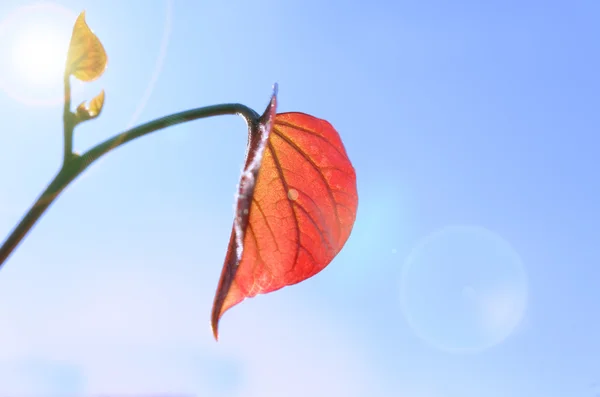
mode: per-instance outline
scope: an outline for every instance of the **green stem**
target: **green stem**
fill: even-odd
[[[75,120],[74,115],[71,110],[71,97],[70,74],[65,71],[64,82],[64,98],[63,121],[64,131],[63,129],[64,139],[64,146],[63,165],[64,167],[73,156],[73,133],[75,126]]]
[[[30,230],[53,202],[67,186],[95,161],[112,150],[133,140],[158,130],[197,119],[223,115],[239,115],[244,118],[248,126],[250,135],[257,127],[259,116],[255,111],[242,104],[222,104],[189,110],[163,117],[133,128],[115,136],[99,144],[80,156],[72,156],[72,140],[71,138],[69,151],[64,154],[70,153],[59,172],[6,239],[0,248],[0,268]],[[65,150],[67,150],[67,143],[65,139]]]

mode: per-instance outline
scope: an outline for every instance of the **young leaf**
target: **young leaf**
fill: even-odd
[[[90,29],[85,20],[85,10],[78,17],[75,23],[72,34],[67,59],[67,72],[80,80],[88,82],[96,79],[102,75],[107,65],[107,56],[103,46],[99,39]]]
[[[246,298],[274,291],[286,286],[298,283],[316,274],[328,265],[341,249],[350,235],[355,219],[358,201],[355,172],[337,132],[330,123],[303,113],[284,113],[276,115],[272,128],[259,137],[251,137],[245,171],[253,170],[258,158],[260,168],[255,185],[249,195],[239,194],[236,218],[213,307],[212,322],[214,337],[218,339],[218,323],[223,313]],[[244,175],[239,190],[244,193]]]
[[[99,94],[90,101],[88,106],[84,101],[77,107],[76,112],[77,121],[79,122],[88,120],[93,119],[99,116],[103,108],[105,96],[104,89]]]

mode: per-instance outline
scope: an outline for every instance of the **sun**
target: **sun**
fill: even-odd
[[[27,84],[39,86],[47,86],[62,82],[62,75],[65,67],[67,42],[57,31],[47,27],[43,28],[35,27],[23,33],[18,37],[15,40],[10,58],[15,72]]]
[[[78,15],[71,10],[55,3],[45,2],[18,7],[0,18],[0,87],[0,96],[4,94],[28,106],[57,106],[63,102],[63,76],[67,53],[74,21]]]

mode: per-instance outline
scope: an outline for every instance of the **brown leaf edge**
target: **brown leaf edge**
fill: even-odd
[[[249,212],[264,153],[274,124],[277,107],[277,97],[278,87],[275,83],[271,99],[265,111],[258,121],[257,126],[249,128],[249,133],[246,160],[238,188],[234,221],[227,252],[214,301],[211,318],[211,325],[214,337],[218,342],[218,327],[219,321],[224,312],[223,308],[226,302],[230,288],[235,278],[236,271],[243,256],[245,234],[249,221]]]

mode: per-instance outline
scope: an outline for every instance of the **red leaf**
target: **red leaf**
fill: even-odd
[[[270,112],[274,112],[274,98],[262,119],[264,125],[258,137],[250,137],[248,156],[241,181],[236,216],[225,261],[213,307],[212,322],[214,337],[218,339],[218,323],[223,313],[246,298],[274,291],[286,286],[298,283],[314,275],[326,267],[343,247],[351,232],[355,219],[358,200],[355,173],[337,131],[328,122],[303,113],[284,113],[275,115],[273,126],[269,129]],[[257,175],[256,184],[248,183],[253,179],[247,175]]]

